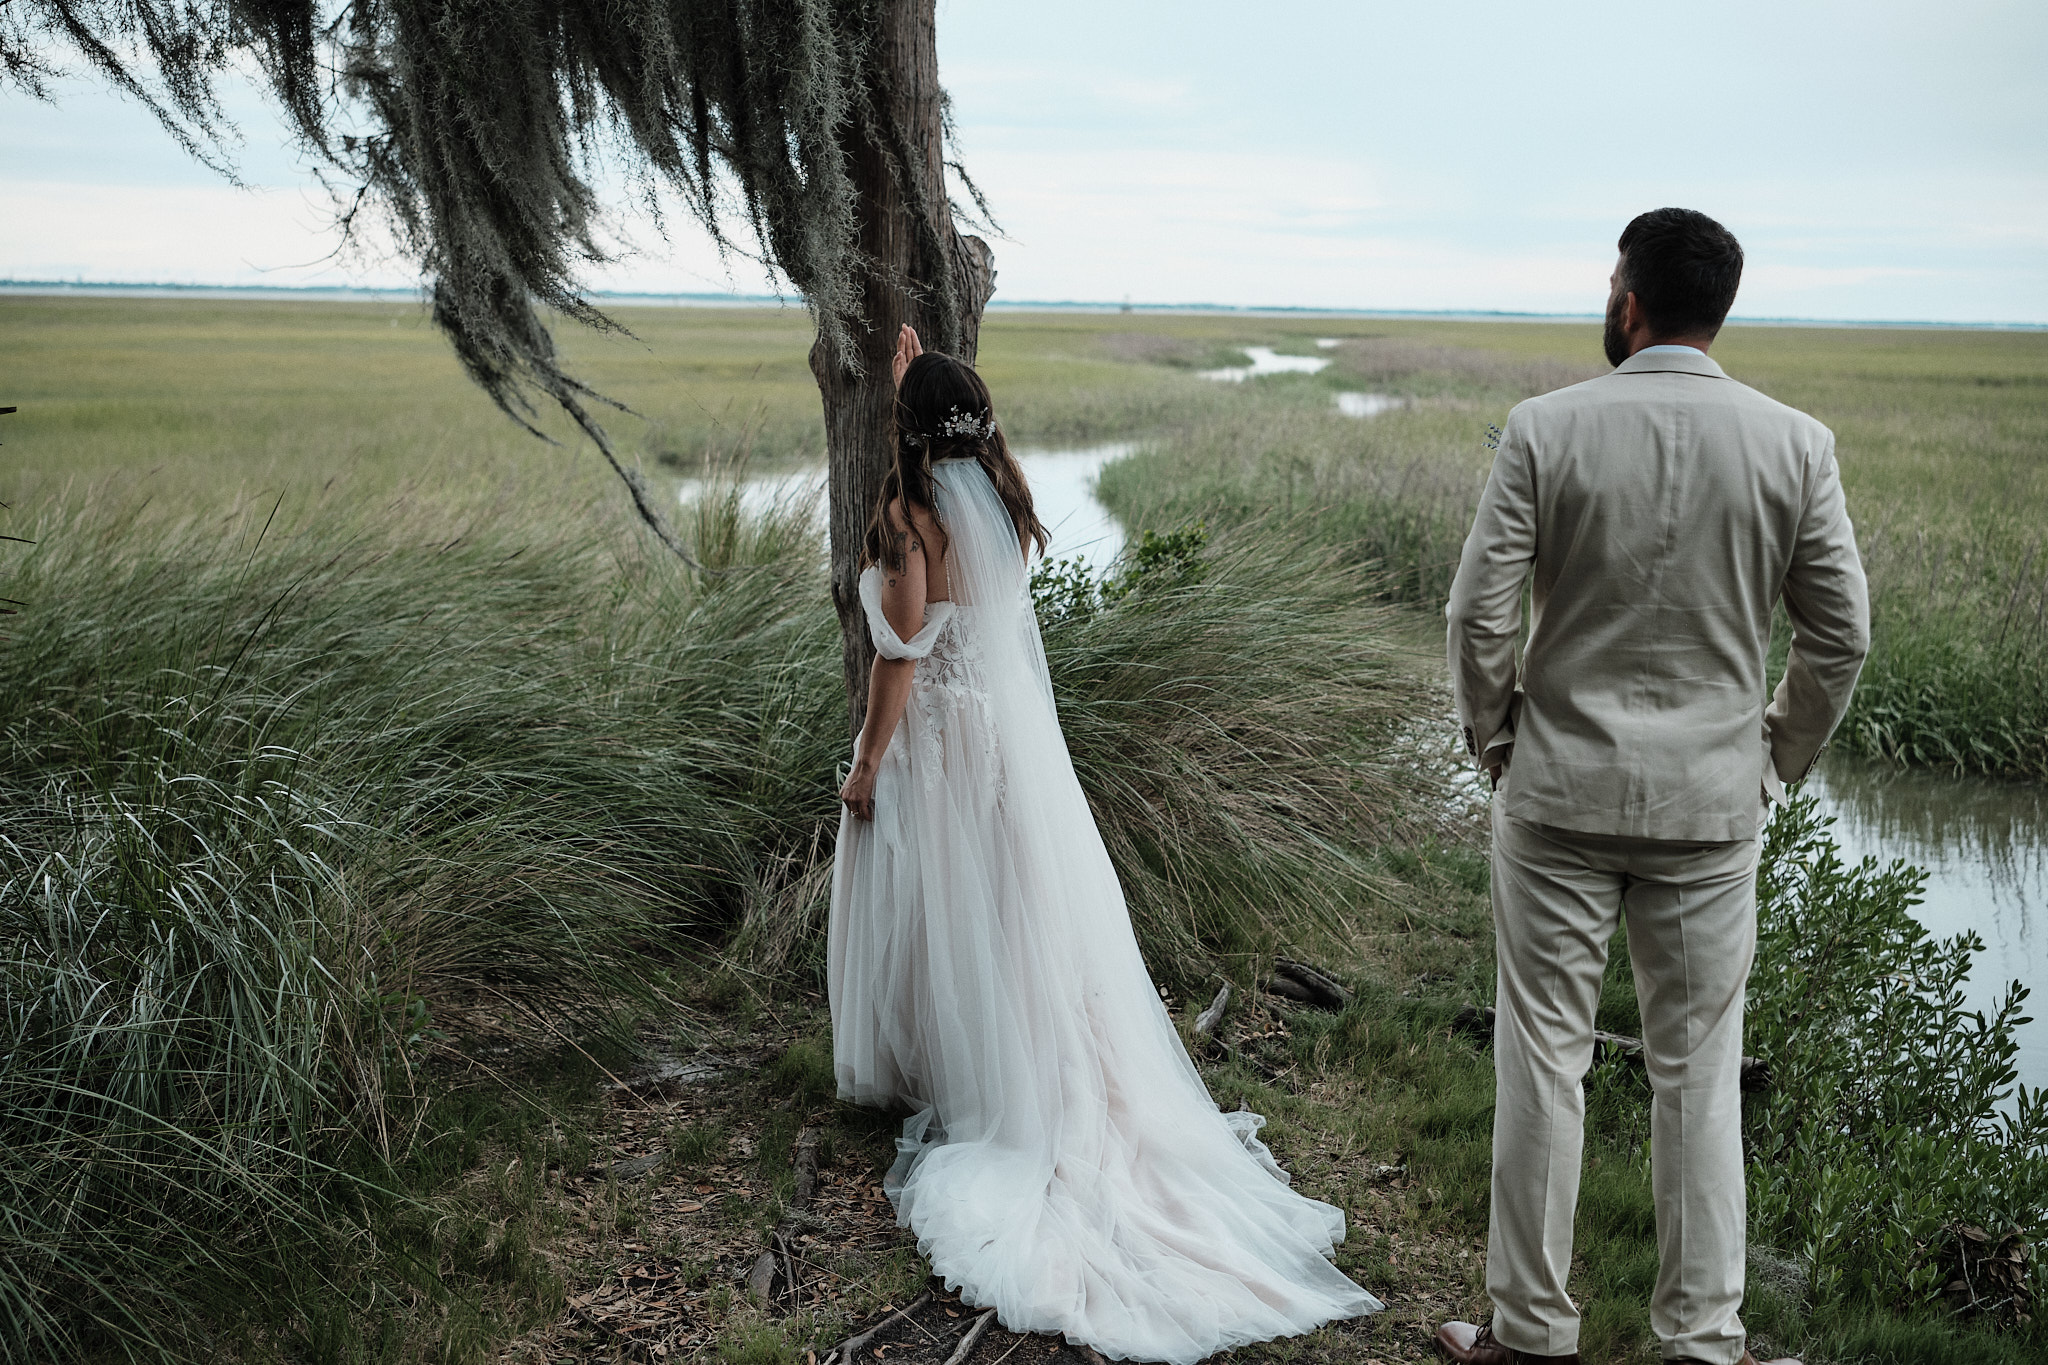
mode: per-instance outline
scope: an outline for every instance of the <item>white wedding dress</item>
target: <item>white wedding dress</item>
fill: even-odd
[[[930,604],[922,630],[902,641],[881,613],[879,571],[864,573],[860,592],[879,652],[917,661],[909,704],[879,768],[873,822],[843,817],[834,872],[829,938],[829,984],[839,1096],[858,1103],[912,1105],[885,1188],[936,1273],[969,1304],[994,1308],[1010,1330],[1061,1333],[1112,1358],[1182,1363],[1382,1308],[1328,1259],[1346,1234],[1343,1211],[1295,1193],[1257,1134],[1259,1115],[1219,1112],[1185,1051],[1139,955],[1120,887],[1078,783],[1058,723],[1017,532],[978,462],[952,459],[935,465],[935,511],[945,531],[952,601]]]

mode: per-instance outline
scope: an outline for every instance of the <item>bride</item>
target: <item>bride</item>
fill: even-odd
[[[908,326],[896,354],[898,451],[867,534],[859,591],[878,653],[852,771],[844,786],[829,928],[829,987],[839,1096],[861,1104],[912,1106],[885,1189],[938,1276],[1016,1332],[1056,1332],[1111,1357],[1185,1364],[1235,1346],[1301,1332],[1383,1307],[1329,1261],[1346,1228],[1342,1210],[1295,1193],[1257,1134],[1259,1115],[1219,1112],[1189,1059],[1139,955],[1120,887],[1074,772],[1059,724],[1029,589],[1028,555],[1047,540],[978,374],[949,356],[922,353]]]

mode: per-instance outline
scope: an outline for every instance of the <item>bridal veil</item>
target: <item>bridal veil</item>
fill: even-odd
[[[862,594],[878,649],[887,657],[919,659],[910,702],[878,772],[873,822],[843,816],[834,877],[828,961],[839,1094],[859,1103],[911,1107],[885,1187],[936,1273],[972,1304],[994,1307],[1011,1330],[1058,1332],[1116,1358],[1182,1363],[1382,1307],[1329,1260],[1346,1229],[1342,1210],[1295,1193],[1257,1135],[1258,1115],[1219,1112],[1186,1053],[1137,950],[1124,899],[1062,738],[1017,531],[984,471],[973,459],[935,464],[935,512],[945,532],[952,602],[935,604],[913,639],[902,640],[881,614],[877,570],[863,575]]]

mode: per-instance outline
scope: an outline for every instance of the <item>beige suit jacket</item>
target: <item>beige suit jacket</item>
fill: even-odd
[[[1450,594],[1448,648],[1457,712],[1472,754],[1511,745],[1498,799],[1508,816],[1578,831],[1668,840],[1752,839],[1763,797],[1804,776],[1844,712],[1869,644],[1867,589],[1836,466],[1833,434],[1818,421],[1730,379],[1708,355],[1690,350],[1638,353],[1609,375],[1522,402],[1510,414]],[[1786,673],[1766,709],[1764,672],[1774,604],[1782,597],[1795,632]],[[1525,581],[1534,607],[1518,681],[1516,656]]]

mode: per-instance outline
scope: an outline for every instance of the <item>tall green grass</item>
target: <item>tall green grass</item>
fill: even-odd
[[[436,1069],[483,1017],[540,1041],[575,1047],[621,1037],[702,944],[726,944],[801,974],[818,969],[821,896],[837,815],[832,778],[849,733],[823,565],[808,506],[747,517],[730,487],[701,499],[685,520],[713,574],[692,575],[606,511],[531,505],[452,527],[433,506],[387,509],[385,521],[332,507],[179,524],[110,498],[46,516],[10,560],[7,595],[24,602],[0,658],[0,992],[9,1030],[0,1058],[0,1343],[20,1359],[113,1353],[183,1359],[222,1330],[220,1304],[249,1302],[245,1331],[291,1343],[366,1277],[411,1275],[362,1211],[424,1197],[404,1173],[430,1128]],[[1307,565],[1273,591],[1282,550],[1248,536],[1211,554],[1202,591],[1170,583],[1051,632],[1072,748],[1129,890],[1143,948],[1164,981],[1201,980],[1229,956],[1341,936],[1345,902],[1385,887],[1349,849],[1417,817],[1436,779],[1358,741],[1392,737],[1421,704],[1417,687],[1374,642],[1373,609],[1347,569]]]
[[[1394,645],[1389,613],[1360,569],[1253,527],[1153,571],[1128,572],[1121,596],[1105,602],[1091,585],[1057,605],[1040,601],[1047,657],[1067,745],[1123,885],[1142,950],[1155,977],[1174,988],[1191,988],[1286,944],[1300,950],[1349,948],[1357,904],[1392,894],[1393,883],[1360,851],[1441,828],[1450,773],[1444,749],[1414,734],[1413,717],[1433,704],[1432,688],[1417,679]],[[818,972],[827,899],[831,828],[817,825],[747,912],[739,943],[764,966]]]
[[[1104,478],[1104,497],[1135,526],[1288,519],[1337,552],[1370,562],[1395,598],[1431,607],[1442,600],[1488,461],[1484,434],[1519,399],[1603,372],[1593,325],[995,312],[986,323],[980,362],[1012,439],[1031,445],[1141,438],[1148,448]],[[560,481],[578,499],[618,497],[609,473],[564,429],[565,448],[542,446],[509,427],[467,383],[415,305],[13,298],[0,301],[0,365],[12,403],[0,500],[31,516],[110,476],[188,512],[335,483],[364,502],[419,494],[495,509],[497,485]],[[1731,373],[1831,425],[1875,592],[1874,655],[1840,743],[1888,760],[2034,777],[2048,774],[2048,519],[2048,335],[1950,330],[1736,327],[1714,349]],[[572,365],[634,408],[611,419],[620,443],[653,472],[696,472],[743,453],[765,466],[818,459],[824,440],[800,310],[622,309],[631,336],[562,335]],[[1326,372],[1221,386],[1194,376],[1200,368],[1232,363],[1245,343],[1331,358]],[[1331,401],[1343,389],[1400,395],[1405,407],[1362,423],[1339,415]]]
[[[445,1289],[457,1264],[501,1276],[533,1262],[514,1220],[450,1229],[444,1187],[474,1168],[480,1121],[448,1097],[445,1071],[487,1028],[602,1057],[706,943],[812,980],[847,726],[818,547],[806,508],[749,518],[729,490],[698,501],[684,522],[715,574],[699,578],[645,549],[607,477],[573,452],[511,442],[396,312],[107,309],[37,320],[0,306],[0,348],[31,401],[8,432],[7,530],[37,544],[0,547],[0,594],[28,605],[0,629],[0,998],[7,1016],[0,1109],[0,1348],[16,1357],[482,1358],[493,1330]],[[1074,758],[1127,888],[1149,965],[1184,994],[1279,947],[1353,952],[1393,974],[1332,1027],[1295,1023],[1305,1073],[1350,1049],[1377,1097],[1358,1130],[1399,1134],[1441,1194],[1427,1216],[1483,1228],[1486,1068],[1442,1027],[1455,999],[1399,1000],[1390,991],[1484,990],[1483,870],[1466,855],[1404,853],[1440,807],[1435,691],[1396,662],[1385,602],[1440,596],[1487,459],[1481,438],[1509,402],[1580,375],[1583,328],[997,316],[983,355],[1008,423],[1037,440],[1149,436],[1152,449],[1105,475],[1104,494],[1142,529],[1209,520],[1211,545],[1162,559],[1108,598],[1092,584],[1049,604],[1047,641]],[[1872,737],[1902,758],[1950,762],[1937,745],[2008,723],[2025,739],[2028,674],[1970,651],[2018,648],[2031,566],[2018,524],[2041,500],[2026,345],[1775,333],[1724,338],[1730,368],[1835,423],[1873,572],[1881,587],[1880,644],[1864,692],[1884,698],[1887,661],[1927,715],[1921,749]],[[649,466],[691,468],[749,446],[760,459],[801,458],[816,424],[796,326],[776,317],[708,320],[678,311],[642,329],[683,352],[607,350],[649,421],[632,431]],[[1647,1197],[1632,1075],[1596,1075],[1586,1246],[1603,1307],[1588,1336],[1619,1359],[1640,1341]],[[2027,1344],[1879,1311],[1847,1279],[1765,1313],[1782,1331],[1848,1358],[2022,1358]],[[1223,388],[1190,376],[1245,341],[1307,352],[1315,333],[1345,336],[1330,374]],[[1408,407],[1361,424],[1330,407],[1345,387],[1407,393]],[[1961,655],[1948,692],[1906,644],[1922,639]],[[1889,1162],[1890,1140],[1856,1111],[1841,1130]],[[1966,726],[1950,696],[2011,675]],[[406,1314],[436,1317],[433,1348],[404,1345]],[[1618,977],[1602,1022],[1630,1032]],[[1889,1175],[1856,1186],[1870,1220]],[[1218,1096],[1256,1084],[1233,1068]]]
[[[40,526],[10,581],[24,608],[0,657],[0,807],[6,810],[0,879],[0,986],[10,1028],[0,1098],[8,1347],[25,1359],[101,1349],[178,1354],[202,1328],[177,1310],[226,1284],[256,1281],[348,1227],[360,1174],[405,1157],[430,1090],[424,1075],[444,1026],[475,1008],[506,1012],[542,1036],[615,1034],[689,935],[715,932],[733,916],[804,766],[825,762],[819,742],[775,764],[762,757],[837,717],[827,688],[790,683],[831,643],[811,601],[774,562],[701,588],[656,558],[620,561],[580,538],[482,534],[436,542],[336,525],[279,538],[253,520],[221,538],[90,510]],[[287,1320],[311,1310],[286,1302],[264,1316]]]
[[[1167,555],[1136,555],[1105,599],[1068,596],[1046,615],[1047,654],[1068,744],[1155,964],[1204,964],[1213,957],[1256,958],[1286,946],[1351,953],[1359,902],[1386,898],[1396,886],[1358,852],[1428,836],[1442,828],[1450,755],[1414,724],[1436,699],[1394,650],[1391,611],[1375,602],[1377,585],[1356,568],[1257,525],[1202,549],[1203,536],[1185,533]],[[1191,972],[1154,967],[1177,985],[1192,987]]]

